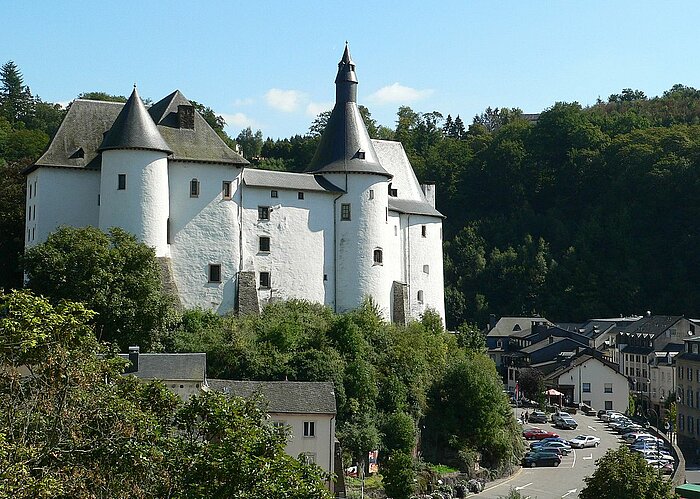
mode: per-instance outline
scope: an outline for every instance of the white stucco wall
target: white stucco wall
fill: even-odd
[[[170,161],[169,169],[171,254],[174,277],[184,307],[201,307],[224,313],[234,308],[240,259],[240,228],[239,217],[240,179],[241,169],[226,165]],[[209,282],[209,264],[221,264],[221,283]],[[224,199],[222,190],[224,181],[232,181],[232,199]],[[190,183],[193,178],[199,180],[199,197],[190,197]]]
[[[445,318],[443,265],[442,254],[442,222],[440,218],[418,215],[410,215],[402,214],[401,219],[403,238],[406,280],[409,285],[409,304],[410,314],[413,318],[417,318],[429,308],[433,309],[440,314],[444,322]],[[418,291],[423,291],[423,299],[422,304],[418,299]],[[422,230],[425,225],[426,235],[424,238]]]
[[[574,385],[574,403],[581,403],[581,401],[590,401],[590,406],[597,410],[605,409],[605,401],[611,401],[613,410],[623,412],[628,409],[629,401],[629,385],[626,377],[600,362],[594,359],[590,359],[582,364],[562,374],[558,379],[559,385]],[[612,383],[612,393],[605,393],[605,383]],[[590,392],[583,392],[583,383],[590,383]]]
[[[256,282],[258,286],[258,299],[262,308],[272,300],[302,299],[332,305],[333,279],[333,199],[338,195],[333,193],[285,189],[276,187],[278,198],[271,198],[271,188],[249,187],[244,184],[243,197],[243,271],[256,271]],[[269,288],[260,288],[260,272],[270,272],[271,284]],[[259,252],[259,237],[270,237],[270,252]],[[260,206],[270,207],[269,220],[259,220],[257,211]],[[304,199],[298,199],[299,192],[304,192]]]
[[[367,174],[351,174],[346,176],[339,174],[327,174],[325,178],[347,191],[336,201],[336,277],[337,281],[336,308],[339,313],[357,308],[366,296],[372,297],[386,319],[390,319],[392,284],[393,280],[386,265],[374,265],[374,249],[382,249],[383,253],[389,245],[389,229],[387,203],[387,191],[388,179],[382,176]],[[341,206],[345,203],[351,203],[351,221],[341,221]],[[370,189],[374,193],[370,197]]]
[[[100,172],[92,170],[64,168],[54,168],[42,167],[27,175],[25,244],[29,247],[44,242],[50,233],[54,232],[59,226],[64,225],[79,227],[90,226],[97,226],[99,214],[98,197],[100,186]]]
[[[112,227],[120,227],[136,236],[138,240],[154,248],[157,256],[168,256],[167,231],[169,212],[168,173],[168,161],[165,153],[156,151],[134,150],[107,150],[102,153],[102,159],[100,193],[101,199],[99,221],[99,228],[106,232]],[[118,190],[118,174],[126,174],[126,189]]]
[[[289,426],[291,431],[287,443],[285,451],[291,456],[296,458],[300,453],[315,453],[316,464],[329,473],[334,473],[333,453],[335,436],[335,419],[333,415],[325,414],[270,413],[270,417],[273,422],[279,422]],[[304,421],[315,421],[315,437],[303,437],[303,425]]]

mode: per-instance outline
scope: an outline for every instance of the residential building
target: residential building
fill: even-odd
[[[26,172],[27,192],[26,248],[41,243],[61,225],[123,228],[153,248],[162,265],[165,280],[183,306],[210,309],[222,314],[230,311],[255,312],[274,300],[301,299],[326,304],[339,313],[354,309],[370,296],[386,319],[402,324],[432,308],[444,319],[444,290],[442,244],[442,215],[435,209],[435,184],[420,184],[400,142],[370,139],[358,107],[356,67],[346,46],[335,78],[336,101],[316,152],[305,173],[257,170],[224,143],[179,90],[146,108],[135,87],[126,104],[78,99],[73,102],[47,151]]]
[[[310,461],[315,463],[328,473],[334,474],[336,450],[335,426],[336,406],[333,383],[329,382],[252,381],[241,381],[210,379],[208,383],[209,389],[232,395],[248,398],[255,394],[260,394],[267,405],[267,411],[271,420],[271,424],[285,427],[289,430],[286,452],[293,457],[304,456]]]
[[[192,396],[206,389],[206,353],[140,353],[139,346],[131,346],[128,354],[118,354],[123,358],[130,361],[125,371],[124,375],[132,375],[145,380],[162,380],[168,389],[186,401]]]
[[[700,448],[700,336],[684,340],[685,350],[676,356],[677,386],[677,411],[678,415],[677,425],[678,443],[688,459],[697,460]]]

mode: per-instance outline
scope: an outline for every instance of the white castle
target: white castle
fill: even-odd
[[[209,308],[220,313],[257,311],[271,300],[302,299],[323,303],[340,313],[355,308],[370,296],[387,319],[400,323],[419,317],[429,307],[444,317],[444,293],[442,243],[442,216],[435,208],[434,184],[420,185],[400,142],[370,139],[356,103],[357,85],[355,67],[346,45],[336,78],[336,103],[307,174],[257,170],[224,143],[178,90],[147,108],[135,89],[125,104],[75,99],[46,153],[27,171],[26,247],[41,243],[61,225],[123,228],[154,249],[163,266],[165,277],[183,306]]]

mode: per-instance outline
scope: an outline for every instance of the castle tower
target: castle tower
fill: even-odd
[[[387,245],[388,197],[388,183],[392,176],[381,165],[362,119],[356,100],[358,81],[347,43],[338,68],[336,79],[336,101],[317,150],[307,171],[322,175],[345,192],[334,201],[334,236],[335,256],[333,277],[335,311],[342,312],[353,309],[360,305],[365,297],[371,297],[388,318],[389,313],[392,281],[383,265],[384,251]]]
[[[99,148],[101,159],[99,229],[106,231],[113,227],[120,227],[136,236],[138,240],[154,248],[157,257],[168,256],[168,243],[167,236],[169,212],[168,156],[172,151],[161,135],[134,87],[133,92],[105,136]]]

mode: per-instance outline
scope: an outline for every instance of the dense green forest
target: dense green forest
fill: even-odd
[[[368,109],[361,108],[371,136],[402,141],[420,180],[437,182],[437,207],[447,217],[444,223],[447,322],[451,329],[466,321],[484,325],[489,315],[539,314],[554,320],[571,321],[647,311],[694,316],[700,314],[700,289],[698,285],[700,232],[694,228],[700,209],[696,194],[700,177],[700,90],[677,84],[659,97],[647,98],[642,91],[627,89],[587,108],[575,103],[556,103],[536,116],[524,115],[517,109],[488,109],[465,124],[461,117],[400,107],[392,128],[375,123]],[[22,285],[18,257],[23,248],[24,198],[21,169],[37,158],[56,129],[65,111],[32,95],[15,64],[7,62],[0,72],[0,166],[3,170],[0,197],[0,286],[7,289]],[[305,134],[283,139],[263,139],[263,132],[245,129],[235,139],[255,167],[302,172],[311,159],[328,113],[318,116]],[[197,105],[207,120],[227,142],[234,143],[224,132],[224,120],[204,105]],[[82,96],[109,99],[119,97],[92,91]]]

